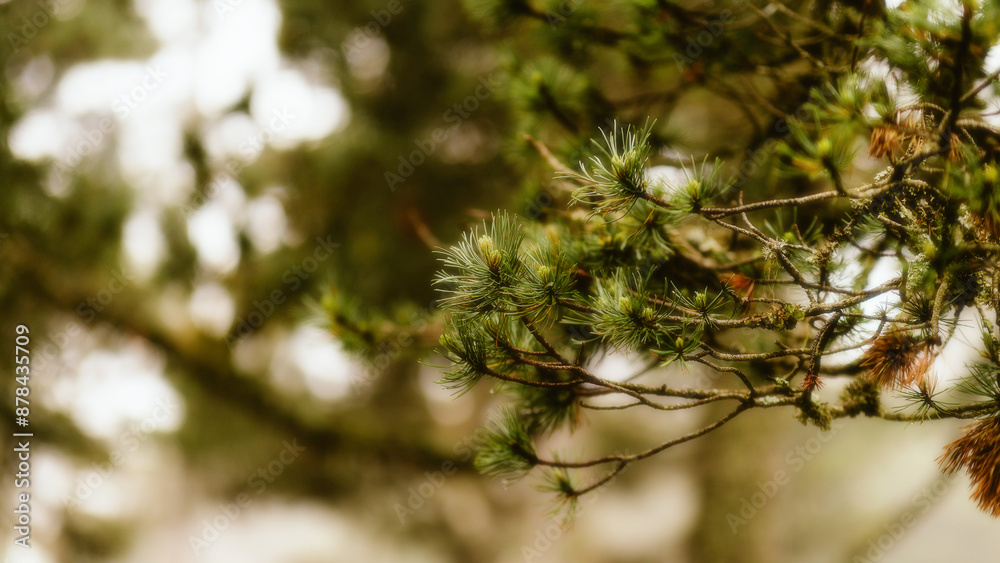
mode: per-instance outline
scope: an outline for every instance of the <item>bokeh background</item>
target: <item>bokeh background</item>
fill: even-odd
[[[520,135],[531,132],[561,155],[577,155],[611,118],[639,122],[652,115],[680,153],[724,152],[765,132],[728,85],[685,73],[668,56],[651,63],[635,52],[595,53],[577,39],[589,22],[619,20],[612,3],[554,2],[551,18],[506,28],[456,0],[0,0],[0,311],[4,375],[0,405],[3,457],[1,554],[11,563],[88,562],[468,562],[989,561],[1000,548],[995,522],[974,508],[964,479],[941,479],[934,458],[959,430],[954,422],[906,426],[882,421],[847,420],[826,434],[777,412],[750,413],[712,435],[630,469],[611,485],[587,498],[573,527],[559,527],[534,479],[509,484],[483,478],[472,469],[470,443],[490,408],[502,400],[483,389],[457,399],[435,383],[441,361],[432,352],[441,321],[434,308],[435,249],[500,207],[534,219],[562,205],[547,185],[553,173]],[[544,445],[571,454],[637,449],[695,428],[709,413],[598,413],[573,435],[557,435]],[[31,330],[31,550],[14,546],[13,370],[14,326]],[[775,108],[788,112],[805,100],[810,82],[797,88],[761,90]],[[367,333],[329,330],[331,306],[365,320]],[[750,42],[710,47],[780,55],[779,47]],[[610,374],[628,369],[637,359],[610,355],[598,369]],[[359,333],[380,339],[366,359],[354,354]],[[615,37],[594,33],[595,45],[612,46]]]

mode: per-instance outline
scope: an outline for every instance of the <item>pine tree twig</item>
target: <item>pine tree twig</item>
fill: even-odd
[[[677,445],[685,443],[707,434],[719,428],[743,412],[751,407],[752,403],[748,401],[743,401],[735,409],[719,420],[698,430],[677,438],[672,439],[652,448],[636,454],[626,455],[615,455],[578,462],[565,462],[550,460],[538,459],[538,464],[552,467],[569,468],[584,468],[611,463],[618,463],[622,466],[612,472],[616,475],[626,464],[650,457]],[[578,491],[582,494],[587,491]]]
[[[692,402],[675,405],[657,405],[656,408],[662,411],[669,411],[690,409],[723,400],[737,399],[742,401],[742,397],[729,395],[720,395],[698,400]],[[581,403],[582,407],[592,410],[624,410],[640,406],[647,406],[645,402],[637,401],[637,402],[620,405],[606,406],[594,405],[587,403]]]
[[[407,217],[421,241],[430,249],[441,248],[441,241],[435,236],[418,211],[414,208],[407,209]]]
[[[740,214],[749,226],[748,230],[735,225],[724,222],[718,219],[713,219],[713,222],[735,232],[756,240],[761,243],[770,251],[771,251],[780,264],[792,278],[800,287],[805,287],[809,284],[798,270],[791,262],[785,254],[783,249],[787,244],[768,237],[751,224],[744,213]],[[816,301],[813,295],[807,292],[810,301]]]
[[[972,8],[969,3],[963,3],[963,12],[961,22],[961,37],[952,71],[954,83],[952,87],[950,108],[939,132],[941,140],[939,142],[941,154],[949,154],[952,143],[952,133],[955,129],[963,103],[964,96],[962,91],[965,74],[965,65],[972,39],[971,21],[973,16]]]
[[[940,335],[940,328],[939,328],[942,311],[945,305],[945,297],[949,289],[951,280],[950,276],[946,276],[937,287],[933,305],[931,321],[931,336],[930,341],[935,344],[940,345],[942,341]]]
[[[847,41],[848,38],[836,32],[828,26],[809,18],[805,17],[790,9],[781,2],[770,2],[767,7],[773,7],[790,17],[815,29],[830,37],[838,37]]]
[[[556,158],[546,146],[540,141],[527,134],[522,137],[530,143],[549,165],[551,168],[561,175],[569,177],[576,176],[576,173]]]
[[[822,69],[826,69],[827,65],[823,62],[815,58],[812,54],[805,50],[787,34],[771,21],[770,17],[750,2],[749,7],[759,15],[767,24],[775,34],[779,38],[787,45],[795,50],[800,56],[809,61],[818,68]]]
[[[577,379],[559,382],[554,382],[531,380],[522,378],[499,372],[491,368],[487,367],[485,371],[488,375],[500,380],[532,387],[549,388],[568,388],[576,386],[584,382],[582,379]]]
[[[766,209],[783,208],[801,205],[846,196],[836,190],[831,190],[793,198],[775,199],[739,205],[734,207],[706,207],[699,210],[703,217],[713,220],[720,219],[734,215]]]
[[[695,361],[704,365],[718,372],[735,374],[748,389],[750,398],[756,397],[758,392],[744,372],[733,366],[720,366],[708,361],[703,358],[695,358]]]
[[[872,0],[864,0],[861,16],[859,19],[859,28],[858,35],[854,42],[851,52],[850,67],[851,73],[855,72],[857,65],[858,57],[860,50],[860,45],[858,40],[864,37],[868,14]]]
[[[841,311],[835,311],[824,325],[814,340],[807,367],[807,375],[818,376],[821,365],[822,353],[825,348],[831,339],[835,328],[842,316]]]
[[[1000,68],[992,73],[960,98],[960,105],[965,105],[972,99],[993,82],[1000,78]]]
[[[894,290],[898,290],[902,281],[902,277],[896,277],[876,287],[869,290],[865,290],[851,297],[837,302],[824,304],[815,304],[810,306],[804,310],[804,316],[809,317],[824,314],[849,308],[864,302],[868,300]]]
[[[548,353],[551,356],[557,360],[562,364],[574,368],[580,368],[569,361],[544,337],[534,323],[530,321],[527,317],[521,315],[520,321],[528,330],[534,338]]]

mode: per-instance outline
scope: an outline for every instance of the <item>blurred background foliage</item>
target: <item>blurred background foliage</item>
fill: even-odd
[[[553,528],[544,498],[529,481],[508,487],[474,473],[467,444],[497,398],[482,390],[456,400],[435,384],[441,359],[432,354],[440,329],[430,282],[438,264],[434,250],[500,207],[531,220],[562,212],[568,197],[529,135],[567,163],[589,155],[591,140],[614,122],[640,124],[651,118],[660,165],[710,155],[742,158],[778,135],[776,121],[798,108],[829,75],[801,62],[804,55],[850,65],[861,18],[884,18],[882,1],[788,1],[780,9],[753,2],[446,0],[315,1],[311,0],[13,0],[0,3],[0,234],[0,304],[4,358],[13,356],[13,326],[26,324],[32,335],[33,551],[4,547],[12,561],[838,561],[866,551],[884,523],[913,508],[914,495],[937,475],[929,451],[937,451],[954,428],[887,429],[871,421],[843,431],[736,533],[726,519],[779,470],[791,471],[787,454],[817,431],[755,414],[705,440],[629,472],[584,508],[575,529]],[[997,545],[958,486],[947,490],[947,518],[920,522],[937,532],[907,535],[884,560],[903,561],[914,553],[946,553],[955,560]],[[699,424],[682,415],[668,428],[639,414],[602,418],[601,432],[583,430],[592,451],[625,449]],[[203,551],[191,548],[224,506],[246,491],[253,500]],[[252,143],[282,107],[291,110],[299,135],[276,133],[257,151]],[[776,195],[809,189],[801,177],[775,185],[765,173],[749,177],[746,188]],[[132,92],[159,63],[168,75],[127,112],[115,100]],[[87,155],[67,166],[68,152],[108,124]],[[279,78],[308,93],[289,102],[272,93]],[[4,440],[15,430],[12,400],[0,401]],[[272,464],[293,440],[306,450],[290,464]],[[117,64],[128,77],[104,84],[101,63]],[[943,535],[961,529],[967,539],[933,551]],[[258,494],[252,476],[271,466],[272,481]],[[164,421],[153,419],[157,400],[178,405]],[[609,358],[604,369],[625,369],[629,358]],[[4,455],[4,476],[14,474],[15,459]],[[2,379],[3,397],[13,397],[11,377]],[[3,480],[3,498],[14,498],[11,480]],[[805,39],[794,47],[776,30]]]

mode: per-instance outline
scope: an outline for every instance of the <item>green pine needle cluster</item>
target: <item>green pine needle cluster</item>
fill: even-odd
[[[591,156],[590,166],[581,165],[583,172],[569,176],[580,181],[582,185],[572,194],[575,201],[591,204],[594,213],[604,214],[621,212],[629,209],[639,200],[653,197],[646,174],[651,148],[649,144],[650,124],[638,131],[614,128],[610,133],[604,134],[604,144],[593,142],[600,155]]]
[[[515,479],[523,476],[535,466],[537,458],[531,436],[515,410],[505,405],[496,413],[479,438],[477,454],[475,458],[475,466],[485,474],[496,477],[502,476],[509,479]]]
[[[508,56],[512,104],[526,111],[530,155],[521,154],[533,194],[542,186],[553,205],[530,221],[502,211],[443,252],[436,283],[449,318],[440,345],[450,364],[441,383],[464,394],[486,378],[511,401],[492,422],[476,464],[488,474],[518,477],[540,466],[547,490],[571,503],[635,462],[713,431],[749,409],[786,407],[807,423],[828,427],[834,419],[861,415],[906,421],[1000,416],[1000,332],[991,323],[1000,308],[1000,133],[990,114],[1000,95],[997,72],[986,69],[986,56],[1000,39],[1000,7],[994,2],[943,3],[913,0],[894,10],[877,3],[824,3],[799,14],[791,4],[764,10],[741,3],[688,7],[639,1],[622,2],[614,11],[603,1],[553,24],[543,4],[489,1],[498,31],[529,22],[551,42],[548,52],[530,53],[511,38]],[[714,423],[637,452],[569,462],[534,450],[534,438],[578,427],[586,410],[648,409],[665,412],[716,405]],[[962,313],[971,310],[983,321],[982,356],[963,384],[944,386],[935,378],[934,362],[956,337]],[[697,96],[742,117],[746,128],[708,149],[684,144],[675,122],[727,136],[714,121],[696,122],[669,112]],[[628,353],[649,368],[602,378],[596,366],[610,353]],[[626,97],[615,91],[633,77],[667,77],[668,87]],[[842,395],[825,395],[824,384],[841,377],[851,381]],[[605,476],[577,485],[579,470],[602,467]],[[675,385],[693,367],[708,376],[695,385]],[[881,393],[904,400],[903,410],[882,409]],[[565,42],[574,33],[590,41]],[[604,9],[615,17],[590,18]],[[701,47],[684,39],[702,37]]]

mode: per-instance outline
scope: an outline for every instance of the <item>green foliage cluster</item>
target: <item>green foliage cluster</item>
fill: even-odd
[[[531,186],[543,186],[555,204],[533,220],[520,220],[503,211],[444,252],[437,283],[449,319],[440,344],[451,365],[442,383],[463,393],[486,378],[511,398],[476,461],[488,473],[521,476],[533,466],[545,468],[547,488],[568,503],[607,481],[631,463],[712,431],[748,409],[790,406],[803,421],[827,428],[834,418],[862,415],[897,420],[1000,417],[996,316],[1000,300],[1000,205],[997,196],[1000,130],[989,117],[997,99],[997,73],[985,69],[985,58],[1000,37],[996,2],[910,2],[890,11],[877,2],[704,5],[634,1],[614,9],[596,1],[560,20],[528,3],[493,0],[475,3],[497,32],[543,20],[554,52],[539,57],[561,56],[570,70],[540,76],[529,61],[511,65],[512,97],[529,108],[527,147],[550,171],[524,166]],[[647,408],[665,411],[702,407],[712,403],[733,405],[710,425],[639,452],[571,462],[535,453],[530,439],[578,424],[583,410]],[[933,362],[953,339],[967,309],[976,310],[986,361],[970,367],[968,382],[942,388],[933,375]],[[728,101],[745,126],[727,142],[706,146],[681,141],[677,126],[712,129],[714,124],[677,117],[678,100],[694,97]],[[678,77],[675,87],[638,106],[612,99],[613,79],[640,81],[657,73]],[[602,379],[594,371],[601,358],[616,351],[640,359],[642,369]],[[710,386],[674,385],[674,375],[694,372],[711,373]],[[851,379],[841,398],[825,396],[820,388],[830,377]],[[606,468],[595,483],[578,485],[569,475],[588,466]],[[768,33],[785,49],[765,55],[747,40]],[[578,143],[582,132],[603,125],[603,140],[590,149]],[[901,396],[908,406],[896,412],[881,405],[880,392]],[[699,29],[711,36],[696,54],[686,53],[685,32],[697,42]],[[1000,451],[973,451],[974,455],[1000,461]],[[990,480],[975,465],[968,466],[974,480]],[[645,125],[616,125],[612,116]]]

